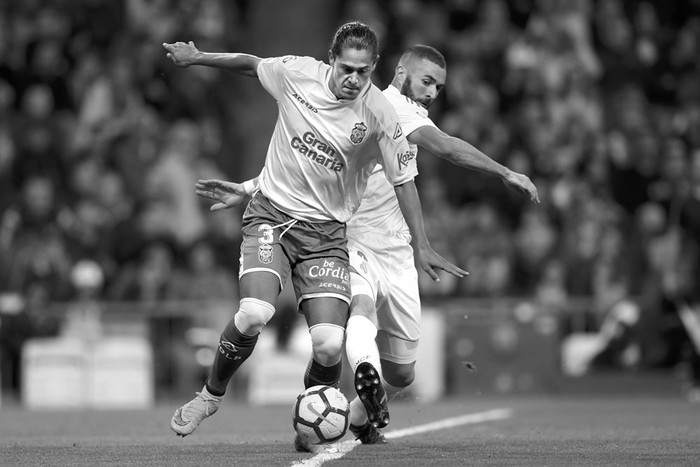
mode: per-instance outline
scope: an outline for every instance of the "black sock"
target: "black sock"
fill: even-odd
[[[326,385],[338,388],[342,370],[342,361],[341,361],[334,365],[328,367],[319,363],[312,358],[309,363],[304,378],[304,383],[306,388],[318,385]]]
[[[241,333],[236,327],[233,319],[231,319],[222,333],[213,365],[208,379],[206,385],[207,390],[213,395],[219,396],[223,395],[229,382],[233,375],[247,358],[252,354],[258,339],[258,334],[250,336]]]

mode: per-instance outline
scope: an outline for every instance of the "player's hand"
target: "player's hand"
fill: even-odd
[[[187,67],[196,63],[196,57],[199,51],[191,40],[187,43],[183,42],[167,43],[163,43],[163,47],[169,52],[165,56],[169,58],[177,65]]]
[[[538,203],[540,202],[537,189],[531,180],[525,175],[516,172],[510,171],[503,181],[506,185],[514,188],[521,192],[527,193],[531,202]]]
[[[421,268],[436,282],[440,281],[439,277],[435,270],[436,269],[441,269],[457,277],[464,277],[470,274],[468,272],[456,266],[445,259],[428,246],[422,248],[416,247],[416,255],[417,261]]]
[[[199,196],[213,200],[217,202],[210,207],[210,211],[216,211],[233,207],[239,205],[244,200],[246,193],[242,184],[211,179],[209,180],[199,180],[195,185],[195,192]]]

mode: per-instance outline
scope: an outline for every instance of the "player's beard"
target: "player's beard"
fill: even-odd
[[[413,91],[412,86],[412,81],[410,76],[406,76],[406,78],[401,88],[400,93],[405,96],[416,102],[422,104],[426,109],[432,104],[432,100],[429,101],[417,99]]]

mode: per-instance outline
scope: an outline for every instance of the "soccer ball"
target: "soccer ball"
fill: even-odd
[[[338,389],[323,385],[319,385],[308,388],[298,396],[293,406],[292,420],[294,428],[302,442],[307,445],[320,445],[334,442],[342,438],[348,429],[350,409],[348,400]]]

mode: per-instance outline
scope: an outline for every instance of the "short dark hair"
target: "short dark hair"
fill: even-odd
[[[340,56],[345,49],[351,48],[359,50],[370,50],[376,60],[378,56],[378,40],[376,34],[368,25],[358,21],[343,24],[336,32],[330,47],[330,52],[331,56],[336,57]]]
[[[445,70],[446,66],[446,61],[443,55],[439,51],[432,47],[427,45],[418,44],[410,47],[405,50],[402,56],[402,58],[408,55],[411,55],[419,58],[426,59],[436,64]]]

